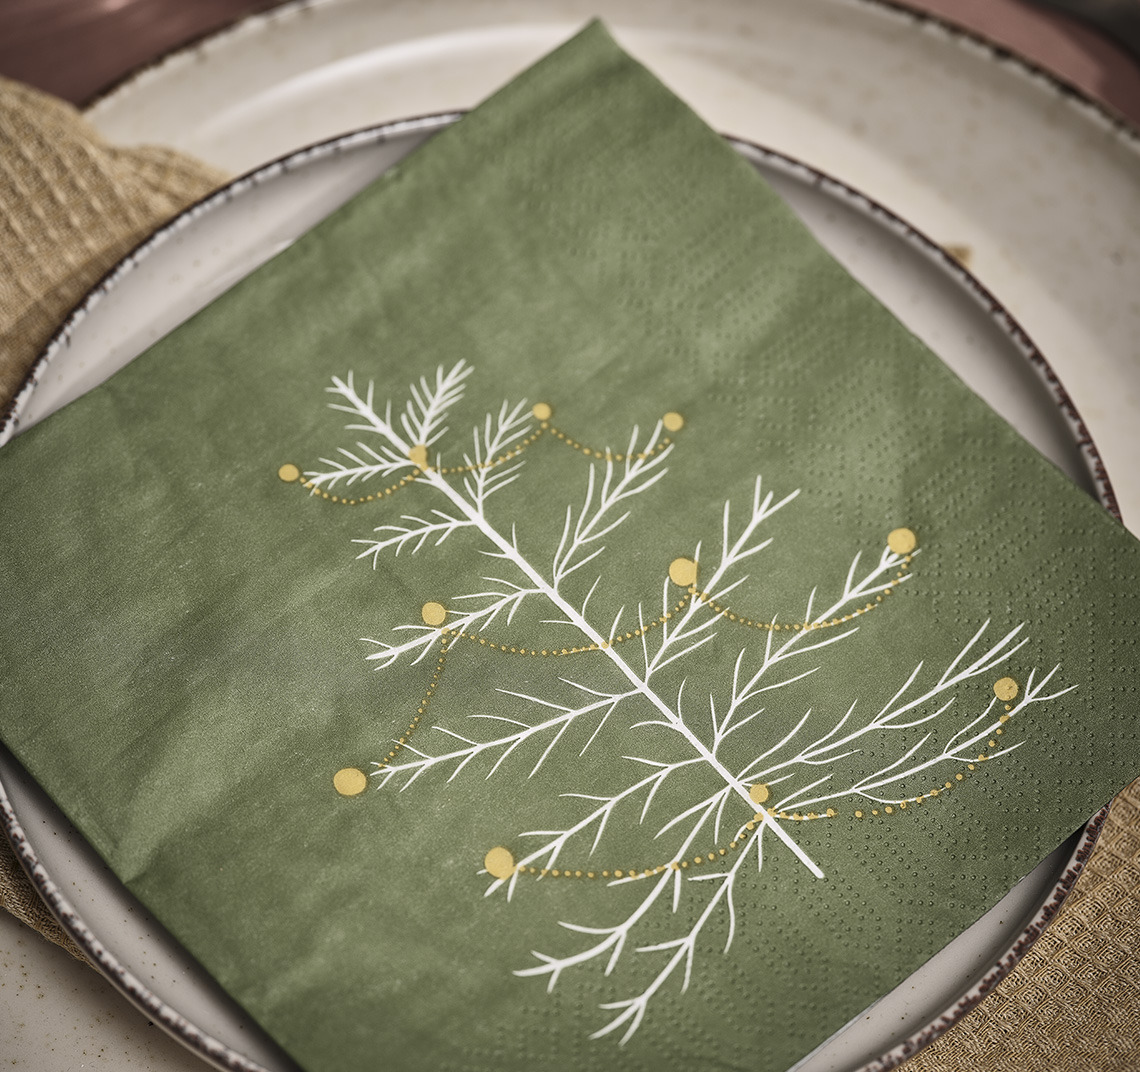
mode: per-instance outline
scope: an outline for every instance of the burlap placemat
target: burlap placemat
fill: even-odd
[[[6,403],[60,320],[102,274],[161,223],[226,180],[225,174],[164,147],[117,148],[104,143],[69,104],[20,84],[0,78],[0,404]]]
[[[8,402],[57,324],[102,274],[157,225],[225,180],[220,172],[170,150],[154,147],[122,149],[105,144],[69,105],[24,86],[0,79],[0,408]],[[910,1072],[959,1072],[966,1069],[1017,1069],[1021,1072],[1121,1072],[1140,1069],[1140,780],[1117,797],[1094,854],[1055,921],[1015,969],[977,1010],[904,1067]],[[0,837],[0,906],[81,959],[82,955],[35,894],[5,840]]]

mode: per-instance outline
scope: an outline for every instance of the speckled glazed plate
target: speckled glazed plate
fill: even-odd
[[[300,151],[236,181],[172,221],[116,267],[69,318],[36,366],[3,436],[30,426],[95,385],[282,248],[456,116],[444,115],[372,128]],[[1108,506],[1113,495],[1096,452],[1076,412],[1043,357],[1006,311],[960,264],[888,210],[834,179],[773,151],[734,139],[733,143],[845,266],[1039,449]],[[42,895],[90,957],[129,999],[203,1058],[225,1068],[279,1072],[294,1068],[124,889],[8,754],[0,750],[0,820]],[[843,1072],[891,1068],[970,1009],[1017,960],[1055,912],[1083,865],[1104,817],[1100,814],[1049,857],[983,918],[916,973],[796,1067],[804,1072]]]

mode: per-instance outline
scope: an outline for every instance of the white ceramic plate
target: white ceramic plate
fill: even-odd
[[[112,271],[69,319],[43,355],[3,437],[31,425],[101,381],[322,218],[455,116],[441,116],[368,130],[304,150],[237,181],[167,225]],[[755,165],[837,258],[1039,449],[1104,502],[1112,496],[1093,447],[1045,361],[1013,320],[961,266],[898,218],[848,187],[774,152],[736,141],[735,147]],[[122,887],[10,756],[0,750],[0,819],[45,898],[107,977],[146,1013],[207,1059],[225,1068],[287,1070],[293,1067]],[[1052,915],[1074,880],[1099,828],[1100,816],[1051,856],[978,923],[800,1066],[806,1072],[890,1067],[961,1015],[1008,970]]]
[[[1137,423],[1140,401],[1140,138],[1055,80],[957,30],[878,0],[374,0],[299,0],[165,59],[97,103],[87,115],[113,141],[167,143],[237,172],[332,135],[398,117],[468,108],[595,15],[605,18],[621,42],[699,111],[713,127],[775,148],[843,179],[893,209],[937,241],[969,248],[971,269],[1002,301],[1048,355],[1092,429],[1109,470],[1115,474],[1124,521],[1140,532],[1140,474]]]

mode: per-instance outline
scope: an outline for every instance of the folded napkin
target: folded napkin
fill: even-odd
[[[0,704],[2,736],[133,891],[306,1069],[523,1068],[554,1057],[580,1068],[788,1067],[960,932],[1140,769],[1129,701],[1136,687],[1136,542],[972,394],[824,253],[749,167],[595,25],[513,83],[111,380],[0,452]]]

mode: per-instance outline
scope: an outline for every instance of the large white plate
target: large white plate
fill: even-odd
[[[368,130],[303,151],[245,177],[179,217],[132,254],[95,289],[52,342],[16,405],[16,431],[31,425],[101,381],[334,209],[455,116],[442,116]],[[1048,457],[1104,502],[1112,495],[1091,444],[1044,359],[1005,311],[961,266],[891,213],[846,186],[776,153],[736,141],[736,148],[754,164],[839,260]],[[0,750],[0,820],[47,900],[114,985],[202,1056],[226,1068],[283,1070],[293,1067],[119,884],[10,756]],[[862,1015],[802,1066],[804,1072],[837,1072],[867,1066],[888,1067],[963,1013],[1013,964],[1052,914],[1074,880],[1102,819],[1098,817],[1041,865],[993,910],[885,999]]]
[[[621,42],[700,111],[713,127],[775,148],[844,179],[891,208],[937,240],[969,248],[971,267],[1044,349],[1087,420],[1117,485],[1124,521],[1140,532],[1140,469],[1136,418],[1140,404],[1140,138],[1055,81],[961,33],[880,0],[312,0],[299,0],[163,61],[96,104],[87,115],[113,141],[168,143],[237,172],[333,134],[400,117],[469,107],[596,14],[606,19]]]

